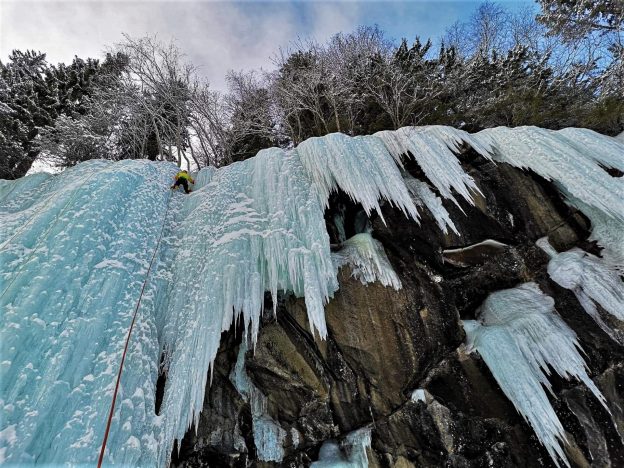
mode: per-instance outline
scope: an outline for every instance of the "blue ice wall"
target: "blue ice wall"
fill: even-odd
[[[383,199],[416,221],[419,207],[431,209],[442,228],[455,227],[436,197],[471,200],[479,188],[454,156],[466,144],[487,157],[532,169],[557,182],[592,209],[621,221],[621,183],[606,178],[597,164],[618,165],[624,151],[624,145],[609,143],[599,155],[601,136],[572,129],[566,132],[492,129],[475,135],[445,127],[425,127],[356,138],[336,134],[310,140],[290,152],[275,148],[263,150],[254,158],[219,169],[206,168],[197,175],[195,189],[191,196],[168,190],[177,168],[173,164],[142,161],[88,161],[54,176],[40,174],[13,181],[0,181],[0,462],[19,464],[44,463],[94,464],[98,458],[124,347],[135,311],[136,321],[130,339],[104,459],[106,463],[150,466],[167,464],[173,444],[198,417],[221,334],[239,320],[244,322],[251,344],[255,342],[266,292],[288,291],[305,299],[311,331],[323,338],[326,333],[323,307],[338,287],[323,215],[330,191],[342,189],[369,212],[380,208]],[[414,158],[428,177],[424,192],[407,187],[399,168],[404,154]],[[155,414],[155,387],[162,355],[168,378],[160,413]],[[392,271],[365,262],[380,264],[380,256],[358,254],[357,267],[364,271]],[[596,190],[575,188],[574,182],[585,171]],[[551,155],[545,164],[536,156],[538,149]],[[525,146],[507,144],[517,134]],[[610,193],[608,198],[596,198],[596,194]],[[386,282],[397,287],[400,280]]]

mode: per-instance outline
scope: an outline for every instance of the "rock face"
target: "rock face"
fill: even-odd
[[[252,433],[252,408],[237,392],[230,378],[241,340],[241,332],[224,335],[198,429],[191,429],[173,458],[173,466],[307,466],[318,457],[320,446],[328,439],[342,440],[348,432],[367,426],[371,431],[372,443],[368,453],[369,465],[383,467],[448,466],[454,467],[555,466],[533,432],[509,402],[478,355],[464,353],[461,319],[473,319],[477,308],[489,293],[532,280],[555,299],[557,311],[580,338],[592,378],[607,399],[611,416],[585,387],[555,378],[553,405],[568,434],[567,456],[572,466],[624,466],[624,353],[583,310],[572,293],[550,281],[546,272],[547,257],[533,242],[546,234],[559,251],[577,246],[598,254],[596,246],[587,242],[590,224],[582,214],[568,207],[551,184],[537,176],[502,164],[493,164],[470,152],[462,156],[463,167],[476,181],[484,196],[478,196],[474,207],[462,202],[461,209],[451,203],[444,203],[461,235],[443,234],[425,212],[420,226],[390,207],[384,207],[385,225],[379,218],[371,220],[374,237],[381,242],[404,287],[399,292],[376,283],[365,285],[351,277],[348,267],[339,272],[340,289],[326,307],[328,338],[325,342],[310,334],[303,300],[286,295],[277,306],[276,317],[268,306],[256,348],[245,354],[246,373],[266,399],[266,412],[286,433],[282,463],[260,461]],[[496,241],[494,247],[459,250],[489,239]],[[357,218],[354,206],[347,206],[347,220]],[[423,178],[414,168],[407,167],[414,176]]]

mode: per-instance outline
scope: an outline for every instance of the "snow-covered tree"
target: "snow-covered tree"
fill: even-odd
[[[617,0],[538,0],[543,12],[538,16],[539,20],[548,26],[553,34],[561,34],[567,39],[582,37],[592,32],[609,33],[617,33],[621,34],[624,27],[624,2]]]

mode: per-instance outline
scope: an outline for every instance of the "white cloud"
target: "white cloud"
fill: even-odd
[[[351,31],[361,24],[378,24],[387,31],[389,36],[398,39],[403,36],[413,39],[417,33],[423,37],[441,35],[445,27],[453,22],[461,15],[465,15],[481,0],[466,0],[459,2],[426,0],[410,2],[325,1],[271,2],[249,1],[239,2],[225,1],[177,0],[165,2],[153,1],[109,1],[95,0],[71,1],[46,0],[34,1],[19,0],[15,1],[0,0],[0,60],[6,60],[12,49],[35,49],[47,53],[49,62],[70,62],[75,54],[81,57],[102,57],[106,47],[122,40],[122,32],[137,36],[157,34],[162,40],[176,39],[180,47],[216,88],[223,88],[227,71],[231,69],[272,68],[271,58],[283,47],[296,40],[311,37],[321,42],[339,31]]]
[[[300,36],[312,36],[323,39],[339,31],[352,29],[357,22],[357,5],[351,4],[338,9],[329,4],[300,5],[276,2],[269,3],[249,2],[242,3],[177,1],[170,2],[137,1],[129,2],[93,1],[73,2],[41,1],[37,2],[3,2],[0,7],[0,59],[5,60],[12,49],[35,49],[48,53],[48,60],[53,63],[71,61],[74,55],[82,57],[102,57],[106,47],[120,41],[124,32],[134,36],[157,34],[163,41],[174,37],[187,56],[218,89],[223,87],[225,74],[230,69],[271,68],[271,58],[281,46],[285,46]],[[305,18],[301,14],[301,6],[305,9]]]

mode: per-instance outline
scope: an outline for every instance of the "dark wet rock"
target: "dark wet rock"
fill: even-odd
[[[407,220],[401,212],[384,205],[382,218],[372,217],[373,236],[382,242],[390,261],[404,285],[398,292],[378,284],[364,285],[350,276],[348,267],[339,273],[340,289],[326,307],[327,340],[323,341],[309,331],[304,301],[290,296],[280,298],[276,316],[268,306],[256,347],[245,354],[247,374],[266,399],[266,410],[286,433],[284,459],[280,464],[259,461],[253,438],[250,406],[238,394],[228,378],[236,359],[240,334],[232,332],[224,336],[197,432],[190,430],[174,460],[174,466],[273,466],[306,467],[317,458],[322,443],[328,439],[342,440],[349,432],[363,427],[371,429],[372,444],[368,454],[370,467],[555,467],[530,427],[510,404],[479,355],[465,355],[460,319],[472,319],[489,293],[534,280],[545,293],[555,298],[557,312],[577,334],[585,352],[590,374],[607,399],[611,415],[585,387],[553,376],[553,405],[568,434],[567,454],[572,467],[624,467],[624,353],[621,347],[605,334],[584,311],[572,293],[549,280],[546,270],[548,258],[533,242],[546,234],[559,251],[576,246],[599,253],[597,246],[587,242],[589,223],[583,215],[567,206],[552,184],[534,174],[485,160],[469,150],[461,158],[464,168],[476,181],[482,193],[475,198],[475,207],[459,199],[459,207],[445,199],[444,203],[461,235],[441,233],[430,214],[423,211],[420,225]],[[347,235],[353,235],[361,224],[361,209],[342,194],[335,194],[326,217],[332,242],[338,245],[339,230],[332,223],[336,212],[342,214]],[[501,243],[487,248],[456,250],[476,245],[488,239]],[[413,176],[424,180],[424,174],[407,165]],[[419,400],[410,397],[417,388]]]

